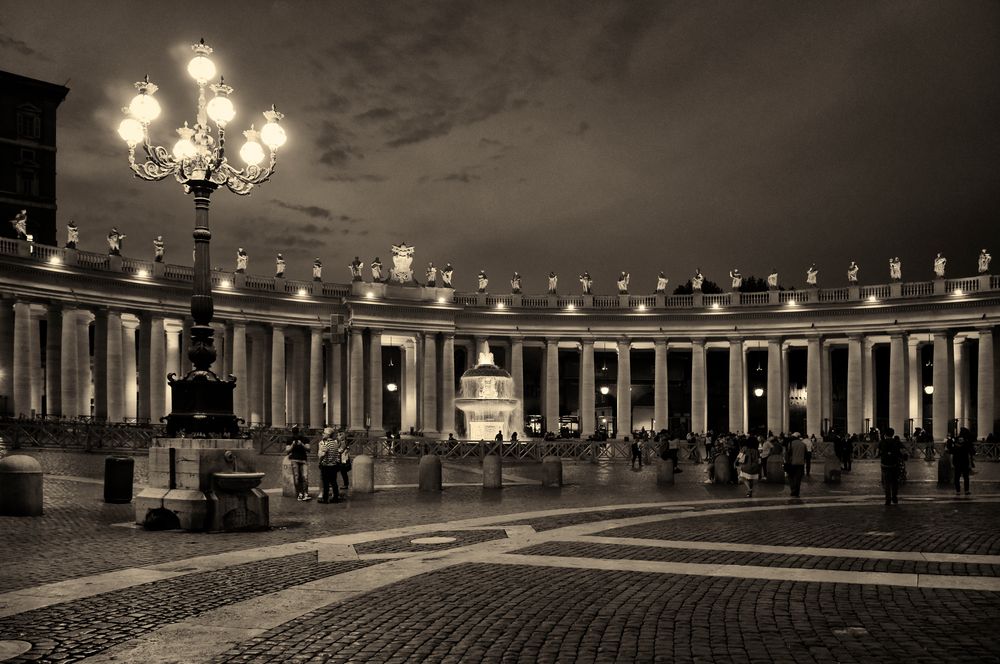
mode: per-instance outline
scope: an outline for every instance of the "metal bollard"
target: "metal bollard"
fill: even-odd
[[[657,486],[674,486],[675,482],[675,474],[673,462],[671,459],[660,459],[657,463]]]
[[[43,511],[43,474],[39,462],[30,456],[22,455],[13,455],[0,459],[0,516],[41,516]]]
[[[425,454],[420,458],[418,476],[419,491],[436,492],[440,492],[442,488],[442,471],[440,458],[435,454]]]
[[[134,458],[125,456],[108,456],[105,460],[104,485],[104,503],[131,503],[133,491]]]
[[[500,457],[494,454],[489,454],[483,460],[483,488],[492,489],[502,488],[502,465]]]
[[[842,467],[840,459],[832,456],[827,456],[824,460],[824,483],[840,483],[841,479]]]
[[[560,457],[550,455],[544,457],[542,461],[543,481],[543,486],[560,488],[563,484],[563,464]]]
[[[353,485],[353,489],[355,493],[375,493],[374,459],[371,456],[362,454],[354,458],[352,463]]]

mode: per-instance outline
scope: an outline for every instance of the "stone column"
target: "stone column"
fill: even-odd
[[[707,428],[707,389],[706,366],[706,354],[705,339],[692,339],[692,390],[691,423],[692,431],[696,433],[704,433]]]
[[[510,341],[510,371],[513,383],[514,397],[518,402],[513,411],[512,416],[513,426],[520,436],[524,430],[524,382],[523,359],[523,336],[511,336]]]
[[[729,421],[729,431],[733,433],[742,432],[744,420],[745,390],[745,380],[743,371],[744,363],[744,353],[743,342],[741,338],[729,338],[729,390],[728,399]]]
[[[234,413],[239,418],[244,420],[247,425],[250,421],[249,398],[249,375],[247,333],[245,322],[233,322],[232,327],[232,374],[237,378],[233,396]]]
[[[108,374],[107,367],[108,335],[108,309],[101,308],[95,311],[93,353],[93,378],[94,400],[94,415],[97,420],[108,420]]]
[[[123,418],[127,421],[134,421],[137,417],[137,367],[136,344],[136,332],[139,323],[134,316],[123,317],[122,322],[123,406]]]
[[[151,340],[151,316],[147,313],[141,313],[139,318],[137,354],[137,383],[138,392],[137,396],[136,413],[137,421],[145,423],[151,421]],[[64,339],[65,337],[65,325],[69,324],[67,320],[64,324]]]
[[[13,391],[14,339],[15,326],[12,300],[0,299],[0,397],[3,397],[0,415],[14,415]],[[71,408],[75,411],[75,402]]]
[[[14,305],[14,322],[13,381],[13,411],[16,416],[31,416],[32,386],[31,381],[31,335],[32,331],[31,316],[31,306],[29,302],[19,300]]]
[[[77,371],[78,411],[80,415],[88,417],[91,415],[91,399],[93,392],[93,384],[91,375],[90,326],[90,321],[93,316],[89,311],[79,310],[77,320]]]
[[[271,350],[270,385],[271,423],[273,427],[286,427],[286,394],[285,333],[284,328],[280,326],[272,326]],[[234,362],[236,355],[234,347]]]
[[[233,332],[231,323],[225,326],[224,340],[222,352],[223,370],[223,375],[227,377],[233,374]]]
[[[106,317],[107,333],[106,359],[107,393],[107,414],[109,422],[122,422],[124,418],[125,406],[125,378],[123,342],[123,331],[121,315],[121,311],[109,310]]]
[[[33,306],[31,314],[31,347],[30,354],[31,368],[31,409],[36,415],[43,416],[42,400],[44,376],[42,372],[41,353],[40,312]]]
[[[60,374],[62,415],[70,418],[78,416],[79,398],[77,390],[77,334],[78,320],[77,311],[65,307],[62,311],[61,338],[61,350],[60,355],[61,361]]]
[[[668,355],[667,340],[663,338],[656,338],[654,342],[654,410],[655,430],[669,429],[668,390],[668,382],[667,359]]]
[[[344,349],[339,337],[334,329],[331,334],[331,343],[329,347],[329,373],[327,385],[328,403],[328,426],[339,427],[343,425],[342,408],[343,391],[342,387],[343,363],[343,355]]]
[[[418,383],[417,349],[415,340],[409,339],[404,342],[401,360],[402,364],[402,383],[401,388],[404,398],[401,402],[403,410],[401,418],[401,429],[408,432],[411,427],[416,430],[418,426],[418,409],[420,405]]]
[[[560,413],[559,392],[559,368],[558,347],[559,339],[555,337],[546,337],[545,392],[545,429],[558,435],[560,428],[559,417]]]
[[[977,383],[977,438],[983,439],[993,432],[995,417],[994,405],[995,393],[995,383],[994,344],[992,328],[979,328]]]
[[[846,435],[864,433],[864,389],[863,352],[864,338],[858,335],[849,337],[848,345],[847,401],[847,428]]]
[[[450,433],[456,433],[455,382],[455,355],[454,332],[443,332],[441,374],[441,432],[444,436]]]
[[[954,347],[952,334],[946,331],[940,331],[933,334],[934,352],[933,381],[933,413],[932,432],[935,440],[941,441],[947,437],[950,424],[954,417]]]
[[[868,434],[868,428],[875,426],[875,417],[874,413],[875,401],[874,343],[874,342],[865,336],[862,348],[863,407],[863,415],[862,428],[858,433]],[[867,419],[867,428],[864,426]]]
[[[166,339],[166,354],[165,359],[166,367],[166,371],[168,375],[172,373],[180,377],[181,370],[180,357],[180,335],[183,329],[181,323],[173,320],[165,321],[164,328]],[[168,388],[165,393],[166,395],[166,406],[167,412],[172,412],[172,391]]]
[[[423,360],[422,393],[423,397],[422,410],[422,427],[425,435],[432,436],[438,433],[437,412],[437,360],[436,333],[423,333]]]
[[[161,424],[161,418],[167,414],[166,406],[167,402],[166,363],[165,350],[166,352],[165,322],[162,316],[153,315],[150,321],[149,372],[150,418],[153,424]]]
[[[324,371],[323,350],[323,329],[314,327],[310,331],[310,360],[309,383],[309,419],[310,427],[314,429],[320,429],[324,427],[325,422],[323,402]]]
[[[889,392],[889,425],[896,433],[903,440],[906,428],[906,422],[909,416],[908,409],[909,397],[907,379],[907,339],[905,334],[891,334],[890,341],[890,369]]]
[[[348,406],[349,410],[348,427],[354,431],[365,431],[364,374],[364,353],[363,330],[358,328],[351,328],[350,333],[350,352],[348,369],[349,375],[349,385]]]
[[[62,344],[62,331],[63,309],[62,305],[58,303],[49,303],[47,307],[45,385],[46,403],[46,414],[54,416],[63,416],[61,378],[62,380],[62,360],[61,356]]]
[[[782,361],[783,357],[782,350],[782,343],[780,339],[769,339],[767,343],[768,356],[767,381],[767,427],[775,436],[783,430],[783,423],[784,399],[782,393]]]
[[[957,337],[954,344],[955,373],[954,382],[955,406],[955,416],[959,421],[959,427],[968,427],[970,414],[969,400],[969,356],[967,339],[963,337],[960,341]]]
[[[821,426],[825,422],[827,427],[832,427],[833,421],[833,402],[832,381],[831,358],[832,347],[830,343],[824,341],[822,345],[821,364],[822,386],[822,409]]]
[[[596,430],[595,379],[595,355],[593,339],[583,339],[581,343],[580,384],[580,416],[581,436],[584,440],[588,436],[594,434]]]
[[[383,419],[383,392],[384,388],[382,377],[382,345],[381,341],[382,329],[369,329],[369,335],[368,378],[370,387],[369,396],[368,414],[370,425],[370,431],[375,435],[380,435],[384,432]]]
[[[907,345],[908,405],[908,417],[912,419],[914,428],[922,427],[922,370],[920,360],[920,347],[918,339],[910,338]]]
[[[807,404],[806,435],[816,435],[819,439],[822,434],[821,428],[822,412],[822,340],[818,337],[810,337],[807,342]]]

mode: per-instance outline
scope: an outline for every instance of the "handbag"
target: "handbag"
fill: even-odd
[[[341,453],[340,458],[340,463],[346,470],[350,471],[352,467],[352,462],[349,451],[347,449]]]

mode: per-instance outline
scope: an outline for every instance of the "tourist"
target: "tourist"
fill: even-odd
[[[323,430],[318,450],[318,457],[322,488],[322,494],[318,502],[322,503],[339,502],[340,498],[337,482],[337,474],[340,464],[340,457],[338,441],[334,434],[334,428],[328,427]],[[331,487],[333,495],[330,499]]]
[[[758,443],[756,439],[748,437],[745,441],[737,456],[737,461],[739,470],[738,477],[747,487],[747,497],[752,497],[755,481],[760,479],[761,467],[762,467],[760,454],[758,448]]]
[[[510,443],[517,443],[518,441],[518,435],[516,431],[515,431],[511,433]]]
[[[786,471],[788,476],[790,491],[790,496],[798,498],[800,495],[801,485],[804,474],[806,446],[799,434],[794,433],[787,447],[785,454]]]
[[[900,477],[900,467],[904,462],[903,446],[898,436],[893,435],[891,438],[887,436],[879,442],[878,449],[881,467],[881,477],[885,495],[885,505],[898,504],[898,493]]]
[[[954,473],[955,491],[956,495],[961,495],[961,482],[964,478],[964,485],[965,495],[970,495],[970,474],[975,452],[971,434],[966,428],[962,428],[956,438],[949,438],[945,449],[950,453]]]
[[[307,457],[310,447],[308,440],[300,434],[300,428],[295,425],[292,429],[292,435],[285,448],[286,454],[291,463],[292,478],[298,501],[309,501],[311,497],[308,492],[308,476]]]
[[[631,445],[631,465],[632,469],[635,469],[635,465],[638,460],[640,470],[642,467],[642,452],[641,441],[639,437],[635,437]]]
[[[498,432],[495,437],[495,441],[498,442],[502,442],[504,439],[502,430],[498,430]]]
[[[346,432],[342,431],[337,434],[337,443],[338,441],[337,451],[340,461],[339,465],[337,469],[341,477],[343,484],[342,489],[345,497],[350,487],[349,473],[352,468],[352,462]]]
[[[811,462],[816,442],[815,434],[812,434],[808,439],[804,440],[805,448],[806,446],[805,461],[805,475],[809,476],[811,472]]]
[[[759,452],[761,463],[763,478],[767,479],[767,461],[773,450],[775,437],[772,435],[765,440],[760,448]]]
[[[845,471],[850,472],[852,469],[854,445],[859,439],[858,434],[851,434],[844,442],[842,448],[842,470]]]

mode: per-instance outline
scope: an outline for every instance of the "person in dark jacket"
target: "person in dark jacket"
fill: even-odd
[[[307,463],[310,446],[308,439],[301,435],[299,427],[295,426],[292,430],[292,435],[285,448],[286,454],[291,463],[291,470],[298,501],[309,501],[311,497],[308,492],[308,470]]]
[[[901,464],[903,463],[904,449],[899,437],[895,435],[891,438],[887,437],[880,441],[878,446],[881,468],[882,482],[885,494],[885,505],[898,504],[898,494]]]
[[[970,495],[970,474],[975,452],[971,434],[967,429],[962,428],[957,437],[948,441],[945,449],[951,454],[955,485],[956,495],[961,495],[961,481],[964,477],[965,495]]]
[[[793,437],[787,446],[785,453],[785,460],[791,496],[796,498],[800,496],[801,485],[805,470],[806,450],[806,446],[804,442],[798,434],[793,434]]]

